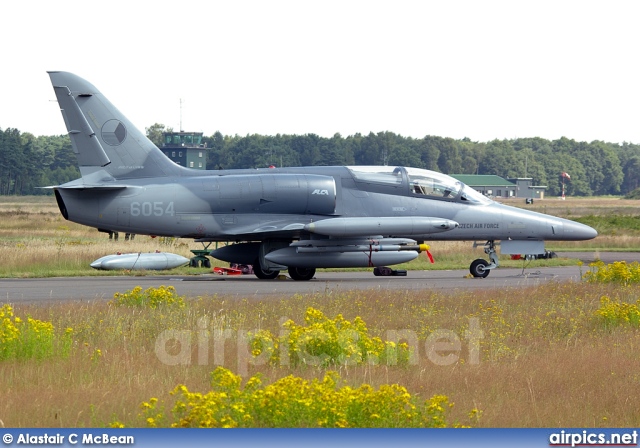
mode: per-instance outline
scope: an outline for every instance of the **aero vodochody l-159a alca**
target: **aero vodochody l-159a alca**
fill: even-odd
[[[261,279],[273,279],[285,268],[294,280],[312,279],[317,268],[378,267],[410,261],[429,248],[424,241],[435,240],[483,241],[489,260],[477,259],[471,263],[470,270],[475,277],[486,277],[498,264],[495,244],[499,240],[502,254],[543,254],[545,240],[564,241],[589,240],[598,234],[588,226],[568,220],[500,204],[489,199],[452,177],[429,170],[398,166],[328,166],[202,171],[179,166],[168,158],[91,84],[78,76],[65,72],[48,72],[80,167],[81,178],[53,188],[60,211],[66,219],[92,227],[130,233],[195,239],[201,242],[234,242],[211,252],[212,257],[230,262],[253,265],[255,275]]]

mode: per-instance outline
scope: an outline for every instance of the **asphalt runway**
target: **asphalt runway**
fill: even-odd
[[[174,276],[168,275],[142,276],[92,277],[22,279],[0,279],[0,303],[19,303],[61,301],[82,301],[111,300],[115,292],[125,292],[139,286],[145,288],[173,285],[179,295],[190,297],[214,295],[227,295],[244,298],[259,298],[287,296],[299,293],[323,293],[345,290],[391,290],[406,291],[428,289],[446,292],[493,288],[517,288],[551,282],[579,281],[581,273],[587,272],[587,266],[537,268],[534,262],[525,269],[499,268],[491,272],[487,278],[467,278],[468,270],[435,271],[409,271],[406,277],[376,277],[370,272],[329,272],[319,271],[311,281],[295,281],[290,279],[260,280],[253,275],[229,276],[210,274],[195,276]],[[579,258],[587,263],[598,258],[608,263],[623,260],[630,262],[640,260],[640,253],[558,253],[559,256]]]

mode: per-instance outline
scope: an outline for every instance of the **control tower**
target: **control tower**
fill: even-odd
[[[166,156],[179,165],[189,168],[206,170],[206,143],[202,143],[203,132],[187,132],[181,131],[179,132],[163,132],[163,144],[161,149]]]

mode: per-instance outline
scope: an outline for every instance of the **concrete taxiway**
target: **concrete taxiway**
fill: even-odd
[[[115,292],[124,292],[138,286],[144,288],[174,285],[178,294],[189,297],[220,295],[248,298],[276,297],[302,293],[323,293],[357,289],[362,290],[375,289],[405,291],[428,289],[444,292],[493,288],[518,288],[552,282],[579,281],[582,274],[589,269],[585,266],[538,268],[533,264],[526,268],[497,268],[486,278],[468,278],[468,270],[432,271],[409,271],[407,277],[376,277],[370,272],[328,272],[318,271],[314,279],[307,281],[294,281],[285,276],[281,279],[271,280],[260,280],[252,275],[232,276],[209,274],[194,276],[176,276],[166,275],[21,279],[0,279],[0,303],[23,303],[30,302],[111,300]],[[597,258],[607,262],[622,260],[630,262],[640,260],[640,253],[605,253],[599,254],[585,253],[558,254],[580,258],[587,262]]]
[[[318,272],[311,281],[295,281],[290,279],[260,280],[252,275],[230,276],[211,274],[195,276],[137,276],[53,278],[33,279],[0,279],[0,303],[8,303],[77,300],[111,300],[115,292],[124,292],[138,286],[145,288],[173,285],[178,294],[190,297],[217,295],[230,295],[238,297],[251,297],[289,295],[300,293],[325,293],[329,291],[378,289],[403,291],[427,289],[443,291],[452,291],[458,289],[513,288],[534,285],[551,281],[577,281],[581,273],[577,267],[559,267],[561,268],[524,269],[497,269],[487,278],[466,278],[467,270],[438,271],[409,271],[407,277],[374,277],[371,272]]]

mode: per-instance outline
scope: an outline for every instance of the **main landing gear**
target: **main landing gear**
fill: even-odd
[[[271,270],[267,268],[263,268],[259,256],[253,263],[253,270],[254,274],[258,279],[267,280],[273,279],[277,278],[280,272],[279,270]]]
[[[314,276],[317,270],[314,268],[289,267],[288,270],[289,276],[294,280],[300,281],[304,281],[311,280]]]
[[[470,266],[470,272],[474,277],[478,278],[486,278],[489,274],[491,269],[498,267],[499,263],[498,258],[495,247],[495,240],[488,240],[484,245],[484,249],[485,253],[489,256],[491,263],[484,259],[477,259],[472,262]]]
[[[316,272],[315,268],[288,267],[288,271],[289,275],[293,280],[300,281],[312,280]],[[269,280],[277,278],[280,273],[280,270],[271,270],[262,266],[258,257],[254,262],[253,267],[254,275],[258,278],[264,280]]]

